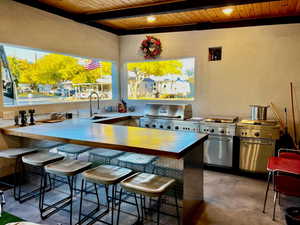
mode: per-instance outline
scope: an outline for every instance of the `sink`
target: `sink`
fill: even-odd
[[[125,116],[123,117],[110,118],[108,119],[99,121],[95,121],[94,123],[109,124],[119,125],[124,126],[128,126],[139,127],[139,117],[129,116]]]
[[[108,118],[109,117],[101,116],[94,115],[91,119],[91,120],[95,120]]]

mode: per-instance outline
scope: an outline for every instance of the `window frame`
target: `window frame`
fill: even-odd
[[[124,95],[124,99],[130,103],[140,103],[144,102],[151,103],[149,102],[162,103],[176,103],[181,104],[188,103],[190,104],[196,101],[196,91],[197,77],[196,73],[197,69],[197,57],[195,56],[184,56],[186,57],[170,58],[165,58],[141,60],[134,60],[124,61],[123,64],[123,70],[125,75],[124,78],[123,85],[125,85],[124,92],[120,94]],[[194,94],[193,99],[189,100],[183,100],[177,99],[179,100],[161,99],[129,99],[128,96],[128,79],[129,77],[127,68],[127,64],[130,63],[135,63],[148,62],[159,61],[178,60],[183,59],[187,59],[189,58],[193,58],[194,60],[194,82],[195,80],[194,89]]]
[[[100,58],[84,56],[71,54],[47,50],[43,50],[43,49],[11,44],[0,42],[0,47],[3,47],[5,56],[7,61],[7,55],[5,51],[5,46],[13,47],[30,50],[42,52],[52,54],[50,53],[80,58],[90,60],[95,60],[107,62],[111,62],[112,64],[112,98],[110,99],[100,99],[100,101],[105,102],[113,101],[119,99],[120,95],[119,88],[120,87],[119,80],[119,62],[117,61]],[[70,101],[64,100],[56,102],[41,103],[31,104],[18,104],[6,105],[5,102],[3,91],[2,74],[0,74],[1,75],[0,84],[1,85],[0,90],[2,103],[2,107],[5,108],[25,107],[30,106],[37,106],[50,105],[61,104],[84,103],[89,102],[89,99],[79,100]],[[10,67],[9,72],[12,76],[11,72]],[[9,63],[8,66],[9,67]]]

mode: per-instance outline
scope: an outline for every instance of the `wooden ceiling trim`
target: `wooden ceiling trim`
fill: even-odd
[[[139,7],[168,3],[178,1],[184,1],[182,0],[36,0],[46,4],[47,4],[51,6],[56,7],[74,14],[85,14],[103,12],[108,11],[119,10],[127,8]]]
[[[203,22],[211,22],[215,23],[222,22],[227,22],[239,20],[244,20],[264,18],[270,18],[284,16],[290,16],[287,14],[282,14],[281,11],[270,11],[270,7],[274,8],[275,7],[287,7],[286,2],[282,0],[282,4],[278,4],[278,2],[272,2],[265,7],[271,12],[267,14],[263,12],[263,3],[258,3],[239,6],[232,6],[234,12],[230,15],[225,15],[223,12],[224,7],[220,8],[207,9],[203,10],[196,10],[185,12],[171,13],[167,14],[163,14],[156,16],[156,21],[153,23],[147,23],[147,17],[130,18],[96,21],[108,26],[112,26],[117,28],[119,23],[123,21],[126,25],[124,29],[129,30],[154,27],[158,27],[175,26],[173,25],[181,26],[189,24],[195,24]],[[300,12],[294,15],[300,15]]]
[[[179,26],[166,27],[150,28],[146,28],[131,30],[124,31],[121,35],[147,34],[152,33],[176,32],[182,31],[203,30],[217,29],[232,28],[244,27],[259,26],[267,25],[286,24],[300,23],[300,16],[294,16],[290,17],[267,18],[256,19],[244,20],[228,22],[214,23],[209,22],[189,25]]]
[[[80,15],[80,21],[92,21],[112,19],[123,18],[128,18],[149,15],[170,13],[181,12],[195,10],[204,9],[208,9],[227,6],[230,5],[230,6],[247,4],[254,3],[274,1],[281,1],[279,0],[213,0],[215,1],[209,0],[186,0],[184,1],[174,2],[156,5],[140,7],[136,8],[130,8],[119,10],[89,14],[84,15]]]

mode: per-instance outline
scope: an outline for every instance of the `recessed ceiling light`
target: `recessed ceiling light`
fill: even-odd
[[[232,11],[233,13],[233,8],[225,8],[222,10],[225,15],[231,15]]]
[[[156,17],[154,16],[148,16],[147,18],[147,22],[152,23],[156,21]]]

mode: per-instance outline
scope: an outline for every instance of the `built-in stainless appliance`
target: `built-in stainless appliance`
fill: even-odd
[[[195,120],[191,119],[192,115],[192,109],[191,105],[187,104],[147,104],[145,107],[144,116],[140,118],[140,127],[160,129],[168,130],[196,132],[200,132],[200,125],[199,120]]]
[[[184,120],[192,117],[192,106],[189,104],[146,104],[144,113],[146,117],[159,118],[178,119]]]
[[[274,155],[275,151],[275,146],[276,142],[279,138],[280,132],[280,127],[277,121],[272,121],[264,120],[266,121],[247,120],[243,120],[238,123],[237,128],[237,134],[240,139],[240,155],[239,166],[241,170],[250,172],[254,172],[259,173],[266,172],[268,158]]]
[[[236,125],[237,117],[210,117],[201,121],[200,132],[203,133],[209,134],[208,140],[205,141],[204,146],[204,163],[210,166],[228,167],[231,168],[233,167],[233,153],[234,137],[236,133]]]

